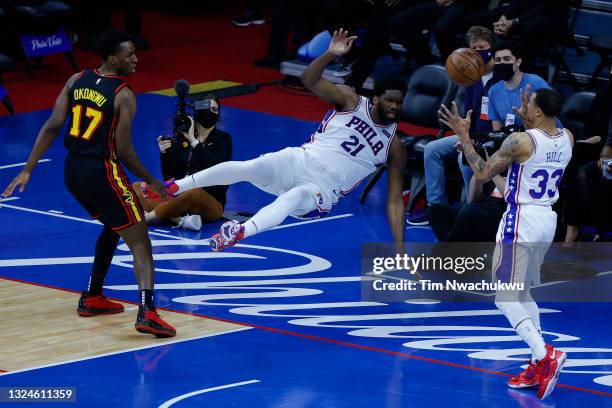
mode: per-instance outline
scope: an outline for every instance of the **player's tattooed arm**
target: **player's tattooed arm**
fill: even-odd
[[[301,80],[304,86],[318,96],[326,101],[335,105],[337,110],[342,111],[351,110],[355,108],[360,98],[353,89],[344,85],[337,85],[322,77],[325,67],[337,57],[341,56],[349,52],[353,42],[357,38],[354,36],[348,38],[347,31],[341,30],[334,32],[332,40],[327,51],[313,61],[301,75]]]
[[[485,161],[475,150],[471,140],[462,141],[462,146],[465,157],[474,172],[474,175],[478,181],[483,182],[489,181],[509,167],[509,165],[521,155],[522,151],[521,134],[517,133],[513,133],[506,138],[498,151]]]
[[[439,111],[440,121],[451,129],[459,138],[464,155],[471,167],[477,180],[481,182],[487,182],[506,169],[513,161],[517,161],[521,162],[527,159],[532,153],[534,148],[532,139],[527,133],[513,133],[506,138],[499,150],[486,161],[475,151],[472,141],[469,136],[472,110],[470,110],[464,119],[460,116],[455,102],[452,102],[452,109],[450,110],[442,105]]]

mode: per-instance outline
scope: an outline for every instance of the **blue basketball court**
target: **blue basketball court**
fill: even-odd
[[[156,300],[166,318],[181,314],[209,321],[237,323],[232,329],[186,337],[179,335],[169,341],[105,353],[89,350],[95,355],[51,364],[29,364],[20,369],[7,369],[2,362],[14,352],[7,337],[0,355],[0,387],[75,387],[77,401],[50,406],[109,407],[426,407],[439,406],[506,407],[612,407],[612,305],[608,303],[540,303],[546,340],[570,355],[556,390],[549,399],[540,402],[533,390],[510,390],[505,382],[523,366],[530,352],[492,303],[389,303],[361,301],[360,247],[363,242],[391,242],[385,211],[385,182],[379,182],[364,205],[358,203],[359,189],[339,202],[329,217],[313,221],[286,220],[284,224],[220,253],[211,253],[206,239],[215,233],[221,223],[207,224],[197,233],[169,227],[150,227],[156,265]],[[0,203],[0,281],[39,286],[52,293],[72,295],[86,287],[99,228],[63,187],[64,148],[58,139],[35,170],[25,192]],[[318,124],[280,116],[224,107],[220,127],[232,134],[235,160],[249,159],[264,153],[303,143]],[[134,145],[146,165],[159,177],[159,151],[154,138],[170,131],[174,98],[145,93],[139,97],[133,133]],[[49,110],[0,118],[0,185],[2,190],[19,171]],[[128,247],[120,245],[106,280],[105,295],[131,303],[138,299]],[[229,187],[227,211],[253,213],[273,198],[245,183]],[[434,241],[430,228],[408,228],[405,238],[410,241]],[[46,311],[31,307],[30,313],[44,320]],[[77,317],[73,309],[66,317],[66,328]],[[0,324],[5,328],[16,323],[0,317]],[[612,270],[609,264],[600,265],[600,274]],[[93,336],[101,333],[83,332],[80,336]],[[128,310],[129,320],[136,312]],[[111,335],[104,342],[116,341]]]

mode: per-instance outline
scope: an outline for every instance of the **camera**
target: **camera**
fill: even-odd
[[[510,126],[505,126],[498,131],[484,132],[470,134],[470,137],[473,141],[474,149],[482,158],[486,159],[487,155],[486,152],[490,156],[500,148],[504,140],[512,133],[524,131],[524,128],[518,125],[508,125]],[[464,165],[469,165],[464,154],[462,160]]]
[[[177,108],[173,118],[173,134],[175,138],[181,136],[181,132],[188,132],[191,124],[189,117],[188,108],[193,109],[193,103],[186,98],[189,94],[190,86],[187,80],[182,79],[175,82],[175,91],[178,97]]]

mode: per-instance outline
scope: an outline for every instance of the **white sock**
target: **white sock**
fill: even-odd
[[[528,344],[531,350],[533,359],[540,360],[546,356],[546,350],[544,340],[542,336],[534,324],[529,313],[527,308],[522,303],[516,302],[495,302],[495,303],[499,310],[503,312],[506,317],[519,336]]]
[[[154,210],[150,212],[145,212],[145,220],[147,224],[148,224],[157,220],[157,218]]]
[[[242,225],[244,229],[244,237],[245,237],[251,236],[256,234],[260,231],[259,230],[256,224],[255,224],[251,219],[242,224]]]
[[[545,357],[547,353],[544,340],[542,336],[535,326],[530,318],[526,318],[515,327],[517,334],[528,344],[531,349],[532,353],[532,361],[534,361],[534,356],[536,361],[540,361]]]
[[[533,301],[529,301],[520,303],[525,307],[528,312],[533,324],[538,332],[542,333],[542,329],[541,327],[539,309],[537,304]],[[534,363],[537,359],[536,357],[533,353],[531,359]]]

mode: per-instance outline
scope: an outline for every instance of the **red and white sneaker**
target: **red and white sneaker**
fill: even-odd
[[[507,385],[511,388],[528,388],[538,386],[537,365],[530,360],[526,369],[516,376],[515,376],[508,380]]]
[[[142,182],[140,186],[142,192],[144,196],[148,200],[156,200],[160,198],[160,197],[146,182]],[[170,197],[174,197],[178,195],[178,191],[179,187],[175,182],[174,178],[168,180],[163,182],[164,186],[166,187],[167,193]]]
[[[546,345],[547,352],[546,357],[537,364],[539,384],[538,397],[542,400],[549,396],[554,389],[560,374],[567,358],[567,353],[555,349],[550,345]]]
[[[210,238],[210,247],[214,252],[218,252],[224,249],[232,246],[236,244],[236,242],[244,238],[244,227],[237,221],[229,221],[222,224],[219,232]]]

